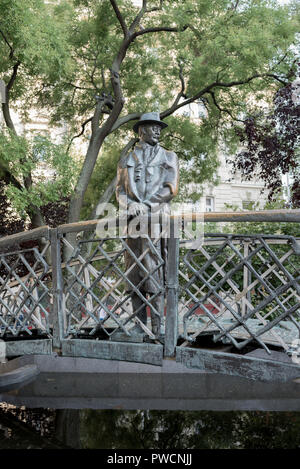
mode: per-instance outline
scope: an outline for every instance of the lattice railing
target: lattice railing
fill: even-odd
[[[299,337],[300,327],[300,270],[299,247],[295,238],[286,236],[276,237],[257,235],[248,236],[228,235],[208,235],[202,245],[197,250],[181,248],[179,275],[179,314],[181,330],[185,340],[185,346],[201,334],[214,334],[215,341],[221,340],[231,343],[239,350],[253,340],[268,350],[267,344],[278,345],[289,351],[293,341]]]
[[[48,337],[52,337],[53,324],[51,315],[52,295],[51,268],[47,259],[50,252],[50,243],[48,240],[43,247],[34,247],[14,252],[0,254],[0,337],[11,336],[16,337],[24,333],[30,336],[36,331]]]
[[[253,341],[268,351],[274,345],[289,352],[300,335],[300,240],[290,236],[250,235],[236,235],[218,234],[205,236],[202,243],[190,244],[178,239],[172,230],[168,240],[168,259],[162,257],[161,243],[166,233],[162,233],[155,239],[144,236],[142,255],[136,257],[132,245],[125,236],[119,235],[102,238],[96,234],[97,221],[60,226],[56,229],[45,228],[0,239],[0,335],[4,339],[36,337],[53,339],[54,347],[60,349],[63,340],[93,339],[114,342],[135,342],[139,340],[164,346],[165,356],[174,355],[176,346],[189,346],[203,335],[213,336],[215,342],[231,343],[238,351]],[[208,221],[263,220],[265,215],[259,214],[204,214]],[[273,216],[274,221],[299,221],[299,211],[284,211]],[[165,339],[159,342],[153,331],[153,323],[159,315],[165,325]],[[133,272],[141,270],[143,279],[135,282]],[[140,340],[133,330],[137,326],[143,333]],[[145,261],[150,252],[155,262],[151,265]],[[152,283],[152,292],[144,286],[148,282]],[[157,280],[163,270],[164,282]],[[141,311],[146,319],[141,321]]]
[[[79,242],[73,246],[66,237],[62,237],[62,244],[69,252],[68,260],[63,266],[63,310],[65,330],[64,337],[79,337],[85,334],[91,336],[102,334],[102,339],[129,340],[132,336],[134,326],[138,325],[149,339],[156,339],[151,329],[151,315],[161,316],[154,299],[164,293],[164,286],[157,281],[156,274],[157,270],[163,268],[164,262],[157,247],[161,239],[152,240],[148,237],[144,237],[145,249],[140,257],[136,256],[125,237],[119,237],[103,239],[93,239]],[[133,283],[131,275],[136,268],[143,271],[143,279],[137,284]],[[149,253],[157,260],[153,268],[143,261]],[[150,279],[156,292],[148,294],[144,291],[144,286]],[[142,322],[137,315],[141,310],[146,310],[147,321]],[[126,255],[131,257],[131,265],[126,270],[124,259]],[[132,296],[134,296],[137,307],[133,310]]]

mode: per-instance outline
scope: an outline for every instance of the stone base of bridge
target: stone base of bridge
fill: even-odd
[[[31,355],[15,358],[0,366],[0,373],[7,373],[25,366],[36,366],[39,374],[21,386],[16,384],[7,389],[0,390],[0,400],[17,406],[59,408],[128,409],[209,410],[247,410],[300,411],[300,366],[283,362],[268,360],[252,356],[244,356],[239,365],[225,354],[199,350],[197,354],[191,348],[177,353],[177,359],[164,359],[161,365],[154,365],[114,360],[74,357],[63,357],[56,355]]]

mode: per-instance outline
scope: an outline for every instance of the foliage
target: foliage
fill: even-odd
[[[54,82],[67,76],[70,61],[69,48],[64,30],[65,23],[59,14],[53,14],[52,6],[42,0],[14,0],[10,1],[2,0],[0,4],[0,38],[1,42],[0,55],[0,74],[6,86],[6,93],[2,109],[5,126],[0,130],[1,152],[0,159],[1,175],[7,186],[6,194],[21,217],[29,216],[33,227],[44,223],[40,210],[41,205],[59,199],[62,193],[65,197],[70,190],[69,186],[72,182],[72,166],[67,159],[66,151],[60,146],[42,136],[20,135],[11,114],[13,107],[25,124],[29,119],[28,114],[34,104],[32,97],[38,93],[38,89],[45,83]],[[37,177],[35,173],[39,165],[37,156],[38,152],[42,152],[46,163],[56,175],[51,181],[48,177]],[[70,183],[67,181],[69,172]]]
[[[187,202],[191,201],[196,202],[202,195],[201,188],[204,182],[217,183],[218,179],[216,174],[219,164],[217,151],[218,147],[218,134],[216,129],[211,129],[208,121],[203,120],[201,125],[194,123],[188,117],[182,116],[177,117],[171,116],[165,120],[170,127],[162,134],[162,140],[161,144],[168,149],[175,151],[179,159],[180,171],[180,178],[179,193],[173,202]]]
[[[283,235],[289,235],[299,237],[299,224],[290,222],[245,222],[238,221],[234,222],[208,222],[204,224],[204,232],[208,234],[211,233],[242,234],[258,234]],[[276,199],[266,202],[262,210],[278,210],[286,208],[286,200],[282,193],[277,193]],[[240,210],[237,206],[230,204],[225,204],[227,210],[234,212],[235,211]],[[249,205],[249,208],[243,212],[251,211],[255,211],[257,207],[255,203]]]
[[[76,175],[77,168],[75,162],[65,151],[63,144],[54,144],[48,138],[41,135],[36,135],[32,138],[19,137],[10,131],[0,133],[0,161],[4,168],[9,169],[10,175],[16,179],[32,176],[32,184],[28,187],[21,185],[17,186],[11,183],[7,185],[6,194],[10,201],[11,199],[14,208],[18,213],[24,216],[30,205],[34,205],[40,207],[49,203],[57,201],[71,193]],[[47,168],[51,168],[51,173],[42,170],[43,166]]]
[[[285,8],[276,8],[275,2],[262,1],[250,2],[242,0],[236,10],[232,1],[215,0],[210,2],[190,0],[185,2],[173,1],[162,1],[162,10],[145,16],[142,21],[143,30],[163,24],[167,28],[174,24],[180,28],[189,25],[182,33],[164,31],[144,34],[133,41],[122,65],[122,86],[125,98],[122,115],[160,108],[160,112],[169,107],[181,85],[180,72],[185,80],[182,101],[191,98],[212,83],[224,83],[241,82],[253,74],[265,71],[272,59],[271,71],[275,74],[278,70],[282,73],[291,62],[293,54],[288,49],[298,25]],[[89,117],[95,103],[95,95],[101,97],[102,93],[113,96],[113,90],[109,80],[109,69],[122,40],[122,31],[109,1],[94,2],[75,2],[75,9],[68,31],[73,62],[68,81],[59,82],[59,86],[46,85],[39,95],[43,105],[50,105],[55,123],[63,118],[81,124],[83,116]],[[228,86],[216,86],[211,96],[210,90],[199,98],[207,110],[206,139],[215,140],[215,130],[220,120],[230,121],[229,113],[220,112],[214,101],[236,116],[247,109],[247,97],[250,93],[254,96],[262,94],[262,90],[269,86],[273,81],[271,76],[265,81],[261,79],[233,87],[234,98]],[[117,2],[125,22],[129,25],[137,12],[130,0]],[[276,59],[283,59],[283,53],[285,58],[277,68]],[[151,6],[157,6],[157,2],[149,2]],[[110,112],[106,106],[105,112]]]
[[[214,174],[217,166],[217,151],[220,141],[225,141],[232,151],[238,140],[230,126],[231,121],[238,122],[249,106],[250,98],[254,102],[263,97],[270,88],[276,90],[279,83],[290,81],[288,74],[294,59],[294,52],[290,47],[299,28],[298,8],[283,7],[270,0],[211,1],[189,0],[182,2],[178,0],[146,1],[143,9],[134,6],[130,0],[63,0],[56,2],[46,2],[42,0],[0,0],[0,42],[0,75],[7,85],[7,101],[3,106],[6,126],[16,134],[16,129],[10,115],[10,109],[14,106],[26,121],[32,107],[48,114],[52,126],[66,124],[74,136],[64,150],[75,148],[76,136],[80,136],[87,145],[81,148],[81,167],[71,191],[64,177],[49,186],[48,181],[31,184],[33,165],[30,138],[22,141],[9,139],[12,149],[18,147],[23,168],[20,175],[12,179],[10,172],[12,164],[6,159],[5,178],[11,186],[8,192],[19,211],[31,214],[44,204],[70,195],[68,221],[78,221],[80,216],[89,217],[87,208],[96,202],[89,197],[104,192],[104,188],[113,178],[112,174],[122,145],[128,142],[133,121],[139,118],[142,112],[159,109],[161,116],[169,125],[162,142],[167,148],[176,150],[182,162],[182,197],[194,200],[199,196],[191,187],[186,191],[190,183],[215,182]],[[196,101],[203,111],[199,124],[189,122],[176,111]],[[104,165],[96,164],[99,153],[112,169],[103,171]],[[101,167],[101,191],[92,191]],[[73,162],[62,156],[62,164],[68,164],[70,172]],[[111,133],[115,133],[118,145],[113,142],[109,148]],[[54,159],[49,158],[49,164],[55,164]]]
[[[11,235],[23,231],[27,228],[25,221],[17,215],[10,203],[6,195],[6,188],[4,182],[0,180],[0,237]],[[12,265],[14,265],[14,269],[17,274],[21,276],[25,275],[28,271],[24,264],[19,263],[14,255],[5,258]],[[0,253],[11,252],[15,252],[23,248],[32,247],[27,245],[33,243],[23,242],[25,243],[18,243],[2,248]],[[0,275],[2,279],[6,279],[8,274],[5,264],[2,261],[0,268]],[[24,254],[28,263],[34,264],[32,253],[28,252]]]
[[[247,180],[257,176],[264,181],[266,188],[269,192],[268,199],[272,200],[282,187],[282,176],[288,174],[293,181],[291,191],[290,208],[300,207],[300,135],[299,131],[300,125],[300,106],[299,102],[300,88],[295,92],[293,84],[289,83],[278,91],[275,95],[272,110],[262,110],[256,114],[247,116],[244,123],[244,128],[236,127],[236,131],[242,145],[245,149],[232,161],[234,170],[241,171],[242,176]]]
[[[16,82],[10,91],[11,99],[15,102],[20,99],[22,100],[22,109],[26,102],[28,94],[37,82],[41,84],[41,80],[45,82],[52,82],[68,74],[69,54],[69,48],[64,31],[64,26],[59,15],[50,11],[46,3],[42,0],[0,0],[0,27],[2,43],[0,51],[0,74],[7,84],[11,77],[11,70],[14,64],[21,65]],[[32,105],[29,100],[28,105]]]
[[[23,231],[25,230],[25,225],[24,221],[15,214],[5,194],[5,187],[4,183],[0,180],[0,237]]]
[[[292,236],[299,237],[299,223],[283,222],[265,222],[240,222],[228,223],[221,227],[218,223],[217,227],[217,231],[219,230],[225,233],[240,234],[249,234],[284,235],[288,235]],[[265,204],[264,210],[276,210],[285,208],[285,201],[281,195],[277,195],[277,200],[274,200]]]
[[[49,202],[41,207],[42,214],[44,218],[45,222],[49,227],[54,228],[60,225],[67,223],[67,219],[69,203],[69,197],[64,197],[54,202]]]
[[[112,135],[106,141],[102,151],[102,157],[97,162],[92,176],[85,196],[81,214],[81,219],[88,219],[92,210],[96,207],[98,201],[103,194],[107,186],[116,174],[120,154],[122,150],[122,144],[116,136]],[[115,202],[115,199],[110,202]]]

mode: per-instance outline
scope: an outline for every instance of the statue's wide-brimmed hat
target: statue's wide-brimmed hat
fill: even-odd
[[[137,134],[138,130],[138,129],[140,125],[155,124],[157,124],[164,128],[168,126],[167,124],[160,120],[160,116],[158,112],[149,112],[151,113],[146,113],[141,116],[139,121],[138,122],[134,124],[133,129]]]

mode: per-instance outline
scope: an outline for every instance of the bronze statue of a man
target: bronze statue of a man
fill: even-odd
[[[133,129],[139,136],[139,141],[132,150],[119,162],[117,180],[116,197],[121,207],[127,210],[128,216],[134,217],[146,214],[155,214],[157,221],[157,214],[169,213],[170,209],[169,204],[173,197],[177,194],[179,173],[177,156],[174,152],[165,150],[158,144],[161,130],[168,126],[160,119],[159,112],[144,113],[138,122],[134,125]],[[144,237],[129,238],[126,242],[136,257],[140,257],[147,249],[148,251],[141,261],[145,269],[135,265],[128,275],[128,280],[135,286],[140,285],[139,290],[144,296],[148,295],[153,298],[149,300],[158,315],[154,313],[151,307],[151,322],[153,334],[157,337],[163,333],[164,301],[165,271],[167,256],[167,238],[160,237],[161,225],[156,221],[152,226],[151,241],[155,241],[155,247],[160,257],[165,263],[161,267],[161,261],[150,246],[149,239]],[[147,317],[146,306],[139,296],[133,291],[132,297],[133,312],[138,311],[137,316],[143,324],[147,324]],[[126,271],[136,262],[129,252],[125,252],[125,265]],[[134,332],[143,332],[139,325],[134,327]],[[128,291],[134,290],[128,284]],[[148,274],[144,270],[152,273],[147,279]]]

